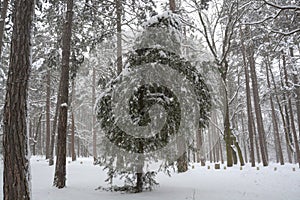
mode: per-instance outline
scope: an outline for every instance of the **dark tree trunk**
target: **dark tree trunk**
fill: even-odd
[[[36,147],[38,143],[41,143],[37,141],[40,140],[41,134],[40,128],[41,126],[42,112],[41,112],[37,122],[35,133],[33,141],[33,150],[32,154],[35,155],[37,155]]]
[[[47,160],[50,156],[50,136],[51,132],[50,125],[50,114],[51,100],[50,102],[51,94],[51,86],[50,88],[51,82],[51,69],[48,69],[47,73],[46,92],[46,158]]]
[[[247,108],[248,126],[248,130],[250,142],[250,154],[251,166],[254,167],[255,165],[254,140],[254,132],[255,130],[253,126],[252,127],[253,118],[252,109],[251,98],[250,85],[250,81],[248,67],[246,60],[246,50],[244,44],[244,40],[243,33],[240,26],[240,31],[242,43],[242,48],[243,60],[245,77],[246,87],[246,92]]]
[[[57,125],[57,120],[59,111],[60,103],[60,94],[61,82],[60,80],[59,87],[57,97],[56,108],[53,121],[52,129],[51,133],[50,148],[49,165],[50,166],[52,166],[54,163],[54,152],[55,140]]]
[[[97,158],[97,142],[96,125],[96,114],[94,110],[92,110],[93,115],[92,118],[92,123],[93,145],[93,155],[95,161]],[[95,67],[93,67],[93,71],[92,86],[92,107],[96,106],[95,105],[96,99],[96,72]]]
[[[7,14],[8,7],[9,1],[10,0],[4,0],[2,4],[1,11],[0,27],[0,61],[2,57],[2,53],[3,39],[4,31],[5,21]]]
[[[293,82],[295,89],[294,87],[294,91],[296,95],[295,99],[296,103],[297,114],[298,130],[298,136],[299,138],[297,139],[300,139],[300,90],[299,79],[296,73],[293,73]],[[293,48],[291,46],[290,49],[290,55],[292,59],[295,59],[294,56]],[[293,71],[296,71],[295,67],[293,67]],[[300,159],[300,158],[298,158],[298,163]]]
[[[296,162],[298,162],[300,168],[300,153],[298,137],[296,131],[294,116],[293,110],[292,106],[291,97],[288,97],[288,104],[290,116],[291,122],[291,127],[293,135],[294,142],[295,146],[296,160]],[[285,83],[287,87],[289,86],[289,82],[288,77],[286,66],[286,59],[284,54],[283,57],[283,67],[285,79]]]
[[[202,129],[199,129],[196,135],[196,145],[197,149],[196,154],[196,159],[199,164],[201,161],[201,165],[205,165],[205,160],[203,144],[203,136]]]
[[[31,198],[29,182],[30,182],[29,159],[28,137],[26,120],[27,116],[28,81],[29,77],[31,64],[30,60],[31,44],[31,28],[34,9],[34,0],[15,1],[13,15],[13,28],[11,44],[11,49],[9,70],[7,82],[7,89],[4,110],[4,129],[3,146],[4,150],[3,154],[4,158],[3,183],[3,200],[28,200]]]
[[[115,0],[116,7],[117,23],[117,72],[119,75],[122,71],[122,64],[123,66],[122,57],[122,1],[120,0]]]
[[[252,86],[255,112],[256,116],[257,128],[261,153],[262,158],[263,166],[267,166],[268,164],[267,150],[266,145],[265,132],[264,127],[261,110],[260,104],[260,100],[259,96],[257,78],[255,66],[254,54],[252,45],[251,43],[248,49],[248,58],[250,67],[250,71],[252,83]]]
[[[136,184],[136,193],[139,193],[143,191],[143,182],[144,184],[143,175],[144,160],[143,156],[139,156],[139,157],[136,164],[136,175],[137,179]],[[140,142],[139,147],[139,152],[137,153],[143,154],[144,150],[144,147],[143,142]]]
[[[224,138],[226,145],[227,164],[228,167],[232,167],[233,165],[234,158],[233,157],[233,151],[231,146],[232,144],[232,135],[230,127],[229,112],[229,108],[228,95],[226,89],[225,90],[225,110],[224,127]],[[224,81],[224,84],[226,84],[226,80],[222,80]]]
[[[73,161],[77,160],[76,159],[75,144],[75,122],[74,115],[75,99],[75,81],[73,77],[72,82],[72,91],[70,100],[72,105],[71,108],[71,145],[70,149],[72,160]]]
[[[169,6],[171,11],[174,12],[175,12],[176,7],[176,3],[175,0],[169,0]]]
[[[271,96],[270,98],[270,102],[272,115],[272,119],[273,123],[274,131],[275,144],[277,156],[281,165],[284,165],[284,161],[283,156],[281,144],[279,132],[277,119],[275,111],[275,107],[273,102],[273,98]],[[266,66],[266,70],[267,78],[268,88],[271,89],[271,84],[269,76],[269,63],[267,63]]]
[[[65,180],[66,182],[66,134],[67,130],[68,108],[69,84],[69,73],[70,51],[71,40],[72,28],[73,6],[73,0],[67,0],[67,4],[66,19],[64,25],[64,29],[62,39],[62,68],[60,81],[61,85],[60,90],[61,88],[60,95],[61,104],[59,107],[58,131],[57,146],[57,154],[55,174],[54,181],[54,185],[59,188],[64,188],[66,185]]]
[[[277,105],[279,109],[282,120],[284,130],[285,134],[286,145],[287,149],[288,160],[290,163],[292,162],[291,153],[289,137],[289,128],[286,122],[285,116],[284,114],[283,107],[280,102],[278,95],[275,96],[277,104]],[[277,95],[277,87],[276,85],[274,76],[272,71],[270,67],[269,70],[271,76],[274,89],[274,90]],[[285,99],[284,95],[283,96]]]

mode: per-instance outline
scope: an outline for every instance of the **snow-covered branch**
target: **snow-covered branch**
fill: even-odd
[[[293,10],[300,11],[300,6],[294,5],[290,5],[284,6],[272,3],[268,1],[264,0],[265,4],[266,4],[275,8],[283,10]]]
[[[273,30],[272,28],[271,32],[280,34],[286,36],[288,36],[298,32],[300,32],[300,28],[287,32],[284,32],[276,30]]]

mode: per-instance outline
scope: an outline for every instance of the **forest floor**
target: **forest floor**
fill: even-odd
[[[42,157],[32,157],[31,161],[33,200],[97,200],[101,199],[110,200],[150,200],[154,199],[171,200],[264,200],[268,199],[275,200],[298,200],[300,196],[300,170],[297,165],[287,164],[283,166],[273,163],[266,167],[259,165],[259,171],[256,167],[252,169],[249,164],[242,168],[236,166],[225,169],[222,165],[220,170],[214,170],[213,164],[207,163],[206,167],[202,167],[198,164],[191,164],[188,172],[180,174],[175,173],[170,177],[162,173],[158,175],[157,179],[160,185],[152,191],[135,194],[125,194],[118,192],[109,192],[101,190],[95,190],[100,186],[107,187],[107,183],[103,182],[106,178],[106,173],[98,166],[94,166],[92,158],[79,158],[76,162],[67,162],[67,188],[61,189],[57,189],[52,186],[54,171],[54,166],[49,167],[47,161]],[[2,178],[3,162],[0,165],[0,199],[2,199]]]

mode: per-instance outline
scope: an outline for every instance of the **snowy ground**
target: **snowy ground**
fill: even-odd
[[[247,200],[264,200],[268,199],[277,200],[298,200],[300,197],[300,169],[295,165],[288,164],[284,166],[273,164],[264,168],[260,166],[260,171],[256,168],[252,168],[248,165],[241,170],[238,166],[224,170],[223,165],[221,170],[208,169],[208,167],[200,167],[198,163],[193,165],[188,172],[181,174],[174,174],[171,178],[163,174],[158,174],[158,181],[160,184],[154,191],[137,194],[124,194],[113,192],[107,192],[94,189],[100,186],[107,186],[104,182],[106,175],[99,166],[92,166],[92,158],[80,158],[75,162],[68,163],[67,168],[68,175],[67,180],[68,187],[64,189],[57,189],[51,186],[54,172],[54,167],[49,167],[44,158],[34,157],[31,159],[32,167],[32,174],[33,200],[97,200],[101,199],[110,200],[130,200],[134,199],[143,200],[161,199],[166,200]],[[1,162],[0,167],[0,199],[2,199],[2,171],[3,165]],[[273,167],[277,167],[276,172]]]

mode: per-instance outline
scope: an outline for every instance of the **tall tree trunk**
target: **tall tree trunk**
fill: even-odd
[[[259,148],[260,150],[258,143],[258,138],[257,133],[254,134],[255,138],[255,144],[256,150],[257,162],[260,163],[261,161],[260,162],[260,157]],[[254,125],[254,119],[252,124]]]
[[[175,12],[176,7],[176,3],[175,0],[169,0],[169,6],[171,11],[174,12]]]
[[[240,28],[241,42],[244,68],[245,77],[246,91],[247,108],[248,126],[248,130],[250,142],[250,154],[251,166],[253,167],[255,166],[254,141],[254,132],[255,130],[253,126],[252,125],[253,118],[252,109],[251,99],[250,82],[248,67],[246,60],[246,49],[244,45],[244,40],[243,33],[241,27]]]
[[[48,69],[47,73],[46,90],[46,158],[47,160],[50,156],[50,138],[51,130],[50,125],[51,127],[50,120],[50,115],[51,99],[50,101],[51,95],[51,69]]]
[[[202,129],[199,129],[196,136],[196,149],[197,147],[196,156],[197,162],[201,162],[201,165],[205,165],[205,158],[204,154],[203,141],[203,136]]]
[[[291,97],[288,97],[288,104],[290,115],[291,123],[291,127],[293,135],[295,147],[296,158],[296,162],[298,162],[300,168],[300,153],[298,137],[296,131],[294,116],[293,111],[291,99]],[[288,76],[286,66],[286,59],[284,53],[283,55],[283,67],[285,79],[285,83],[288,88],[289,85]]]
[[[76,159],[75,144],[75,123],[74,116],[74,112],[72,112],[71,117],[72,122],[71,129],[71,153],[72,161],[75,161]]]
[[[59,110],[60,105],[61,103],[60,104],[61,100],[60,102],[61,80],[59,83],[58,94],[57,92],[56,108],[53,121],[52,129],[51,133],[50,148],[49,165],[50,166],[52,166],[54,163],[54,152],[55,140],[57,125],[57,121]]]
[[[122,57],[122,4],[121,0],[115,0],[116,7],[117,23],[117,72],[119,75],[122,71],[122,64],[123,66]]]
[[[11,49],[9,70],[7,82],[7,89],[4,110],[3,151],[4,162],[3,177],[3,200],[31,200],[30,181],[30,173],[29,148],[28,144],[29,144],[27,129],[27,108],[28,86],[28,82],[31,64],[31,28],[34,9],[34,0],[21,0],[19,1],[15,1],[13,15],[13,28],[11,44]]]
[[[57,147],[57,154],[55,174],[54,181],[54,185],[59,188],[64,188],[66,184],[66,137],[67,128],[68,110],[69,83],[69,72],[70,50],[71,40],[72,28],[73,6],[73,0],[67,0],[67,4],[66,19],[64,25],[64,29],[62,39],[62,68],[60,82],[61,80],[61,87],[60,96],[61,104],[59,108],[58,132]]]
[[[251,78],[252,82],[252,86],[255,111],[256,116],[257,128],[261,153],[262,158],[263,166],[267,166],[268,165],[268,161],[266,143],[264,126],[262,118],[262,114],[260,105],[260,101],[258,89],[257,77],[256,73],[254,56],[253,47],[251,43],[248,49],[248,57],[250,69]]]
[[[285,120],[287,132],[286,133],[286,142],[287,150],[289,158],[289,162],[292,163],[292,154],[294,153],[293,148],[293,140],[291,131],[290,118],[288,110],[288,104],[286,102],[288,101],[286,95],[287,94],[282,94],[282,101],[285,102],[283,108],[284,106],[285,119],[287,120]],[[280,71],[281,85],[282,88],[284,88],[284,75],[281,74],[281,71]],[[281,66],[279,65],[279,71],[280,69],[281,70]],[[278,63],[280,64],[280,62]]]
[[[224,164],[223,150],[222,149],[221,139],[219,137],[219,141],[218,139],[220,153],[221,163]]]
[[[5,20],[7,15],[8,5],[9,4],[9,0],[4,0],[2,3],[1,12],[0,27],[0,60],[2,60],[1,57],[2,59],[2,54],[3,40],[4,32]]]
[[[225,104],[225,109],[224,126],[224,138],[226,145],[227,164],[228,167],[232,167],[233,165],[233,151],[231,146],[232,144],[232,135],[230,127],[229,110],[228,94],[226,82],[226,77],[224,77],[223,80],[225,87]]]
[[[93,142],[93,155],[95,161],[97,158],[97,141],[96,126],[95,128],[96,124],[96,114],[94,110],[94,109],[92,111],[93,115],[92,122],[92,126]],[[93,84],[92,87],[92,107],[93,109],[95,105],[96,97],[96,74],[95,67],[93,67],[92,84]]]
[[[40,140],[41,134],[41,130],[40,128],[41,126],[42,112],[41,112],[38,119],[35,132],[33,144],[33,155],[37,155],[37,153],[36,148],[37,144],[41,144],[41,139]],[[39,139],[40,141],[38,141]],[[38,148],[39,150],[39,147]]]
[[[273,126],[274,132],[275,144],[277,155],[279,159],[280,164],[283,165],[284,165],[284,160],[283,155],[280,138],[279,132],[277,119],[275,111],[275,108],[272,97],[270,97],[270,103],[272,115]],[[270,65],[269,64],[269,60],[266,64],[266,68],[267,80],[268,88],[271,89],[271,84],[269,76],[269,70],[268,70]]]
[[[277,104],[277,105],[279,109],[282,120],[284,130],[285,134],[286,145],[288,158],[289,163],[293,162],[292,161],[291,152],[291,147],[289,137],[289,126],[287,125],[284,113],[282,103],[281,105],[280,100],[278,96],[278,95],[275,96]],[[274,91],[277,95],[277,87],[276,85],[274,76],[272,71],[270,67],[269,70],[271,77],[273,85]],[[285,98],[285,95],[283,95],[283,98]],[[289,115],[285,116],[288,117],[288,116]]]
[[[296,95],[295,99],[296,101],[297,114],[298,130],[299,135],[298,136],[300,139],[300,88],[298,74],[294,73],[293,74],[293,78],[294,88],[295,86],[294,91]],[[290,47],[290,55],[293,60],[294,58],[294,54],[293,47]],[[293,71],[297,72],[297,70],[295,66],[293,66]],[[291,61],[294,63],[294,60]],[[295,62],[296,64],[296,61]]]
[[[75,99],[75,80],[73,77],[72,82],[72,88],[71,97],[70,101],[72,105],[71,108],[71,153],[72,161],[75,161],[76,160],[75,143],[75,122],[74,115]]]

